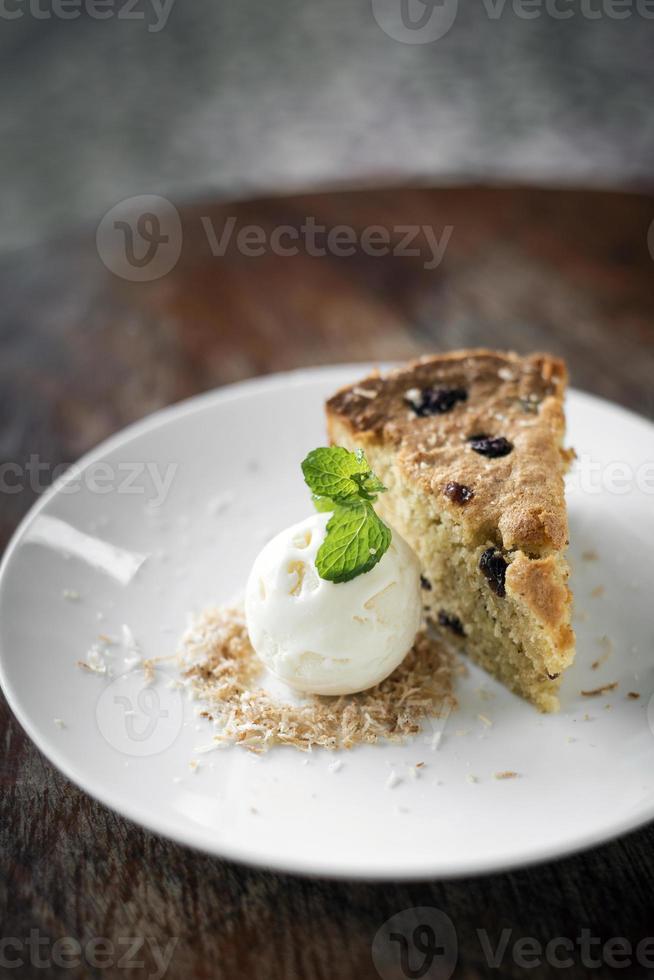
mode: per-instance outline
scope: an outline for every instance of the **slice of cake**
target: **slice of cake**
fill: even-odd
[[[564,363],[542,353],[529,356],[472,349],[423,358],[386,375],[373,374],[335,394],[327,403],[329,440],[350,449],[362,447],[372,468],[389,490],[379,497],[378,512],[405,537],[420,557],[426,613],[436,628],[490,673],[545,712],[557,710],[560,675],[574,658],[574,634],[570,625],[571,594],[567,584],[569,569],[564,555],[568,540],[563,477],[572,453],[562,448],[564,429],[563,397],[567,376]]]

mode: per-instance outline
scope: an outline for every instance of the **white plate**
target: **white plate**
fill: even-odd
[[[70,779],[113,809],[157,832],[218,855],[288,871],[377,878],[450,876],[490,871],[565,854],[636,827],[654,816],[654,675],[652,598],[654,428],[646,421],[588,395],[572,392],[568,401],[569,439],[582,457],[570,479],[569,502],[579,649],[575,666],[565,675],[560,715],[544,717],[475,668],[458,686],[460,709],[447,720],[439,747],[433,748],[435,725],[404,746],[365,747],[339,754],[343,767],[333,771],[334,756],[319,750],[308,758],[292,749],[275,750],[260,758],[234,747],[198,756],[196,747],[210,742],[210,724],[194,715],[197,706],[169,687],[163,671],[148,694],[139,671],[113,680],[77,669],[99,632],[119,635],[127,623],[147,657],[172,653],[190,611],[227,599],[242,588],[252,560],[268,535],[312,512],[298,464],[308,449],[324,442],[323,401],[337,386],[361,375],[361,367],[337,367],[266,378],[227,388],[161,412],[113,438],[83,460],[80,473],[44,496],[20,527],[5,556],[0,577],[0,661],[2,685],[13,710],[34,742]],[[172,486],[159,507],[153,473],[163,477],[172,465]],[[579,692],[615,680],[620,687],[602,698],[584,698]],[[124,650],[118,644],[111,657],[116,675],[125,670]],[[519,778],[498,781],[495,772],[515,770]],[[416,762],[426,763],[417,779],[410,772]],[[597,562],[581,558],[590,548],[598,552]],[[387,785],[391,770],[401,779],[393,789]],[[196,773],[188,768],[192,757],[201,760]],[[590,664],[610,652],[596,670]]]

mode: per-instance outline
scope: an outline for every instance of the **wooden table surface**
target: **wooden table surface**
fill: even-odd
[[[654,198],[645,195],[508,188],[431,190],[409,188],[316,195],[220,206],[199,204],[182,209],[182,254],[173,271],[151,282],[126,281],[111,274],[97,256],[94,228],[0,259],[0,462],[24,464],[35,454],[48,474],[128,423],[183,397],[253,375],[301,366],[347,361],[402,358],[433,350],[473,345],[549,350],[568,359],[573,383],[654,418],[654,259],[648,248],[648,229],[654,217]],[[35,750],[2,700],[0,722],[4,749],[1,766],[0,977],[158,976],[153,950],[175,940],[168,978],[363,980],[378,977],[371,958],[372,937],[390,915],[412,907],[434,906],[448,914],[457,930],[459,953],[455,976],[596,976],[612,974],[611,966],[582,965],[579,952],[571,968],[542,965],[529,971],[510,954],[516,939],[578,938],[584,929],[602,941],[623,936],[635,944],[654,935],[654,826],[564,861],[505,874],[450,882],[368,884],[305,879],[255,870],[194,853],[133,826],[77,790]],[[359,244],[352,255],[275,254],[245,255],[232,243],[223,256],[213,256],[206,236],[207,218],[218,233],[231,215],[238,229],[254,223],[267,233],[284,224],[299,228],[308,216],[329,228],[382,226],[398,244],[403,226],[428,225],[439,238],[446,225],[452,229],[442,263],[430,270],[429,238],[419,237],[419,255],[371,255]],[[125,955],[128,937],[151,937],[123,966],[116,954],[79,967],[38,965],[37,954],[25,952],[31,929],[46,940],[43,957],[57,938],[108,938]],[[27,486],[19,493],[0,492],[0,549],[36,494]],[[479,930],[486,929],[494,946],[509,929],[508,950],[498,970],[484,958]],[[654,976],[654,944],[650,969],[633,961],[622,976]],[[25,965],[10,967],[20,948]]]

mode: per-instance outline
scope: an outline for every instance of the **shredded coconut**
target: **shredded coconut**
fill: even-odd
[[[302,751],[309,751],[315,746],[333,750],[382,741],[400,742],[420,732],[425,719],[446,715],[457,705],[451,687],[457,663],[454,655],[421,630],[413,648],[399,667],[379,685],[359,694],[334,697],[308,696],[299,704],[282,701],[260,687],[261,666],[251,646],[242,608],[209,608],[190,623],[178,649],[178,663],[197,697],[207,708],[207,716],[216,726],[214,741],[219,744],[237,744],[259,754],[276,745],[291,745]]]
[[[394,788],[402,782],[401,778],[393,770],[389,775],[386,781],[386,788],[390,789]]]

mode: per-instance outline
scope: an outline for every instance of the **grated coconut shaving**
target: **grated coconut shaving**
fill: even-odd
[[[362,693],[335,697],[307,696],[303,703],[295,704],[279,700],[259,686],[263,669],[250,643],[242,608],[208,608],[194,621],[181,639],[178,661],[195,694],[208,708],[208,716],[218,728],[213,740],[218,744],[237,744],[259,754],[276,745],[290,745],[304,752],[319,747],[334,750],[383,741],[400,742],[420,732],[423,720],[448,714],[457,704],[452,689],[454,675],[459,669],[456,657],[424,631],[419,632],[413,647],[401,665],[382,683]]]

